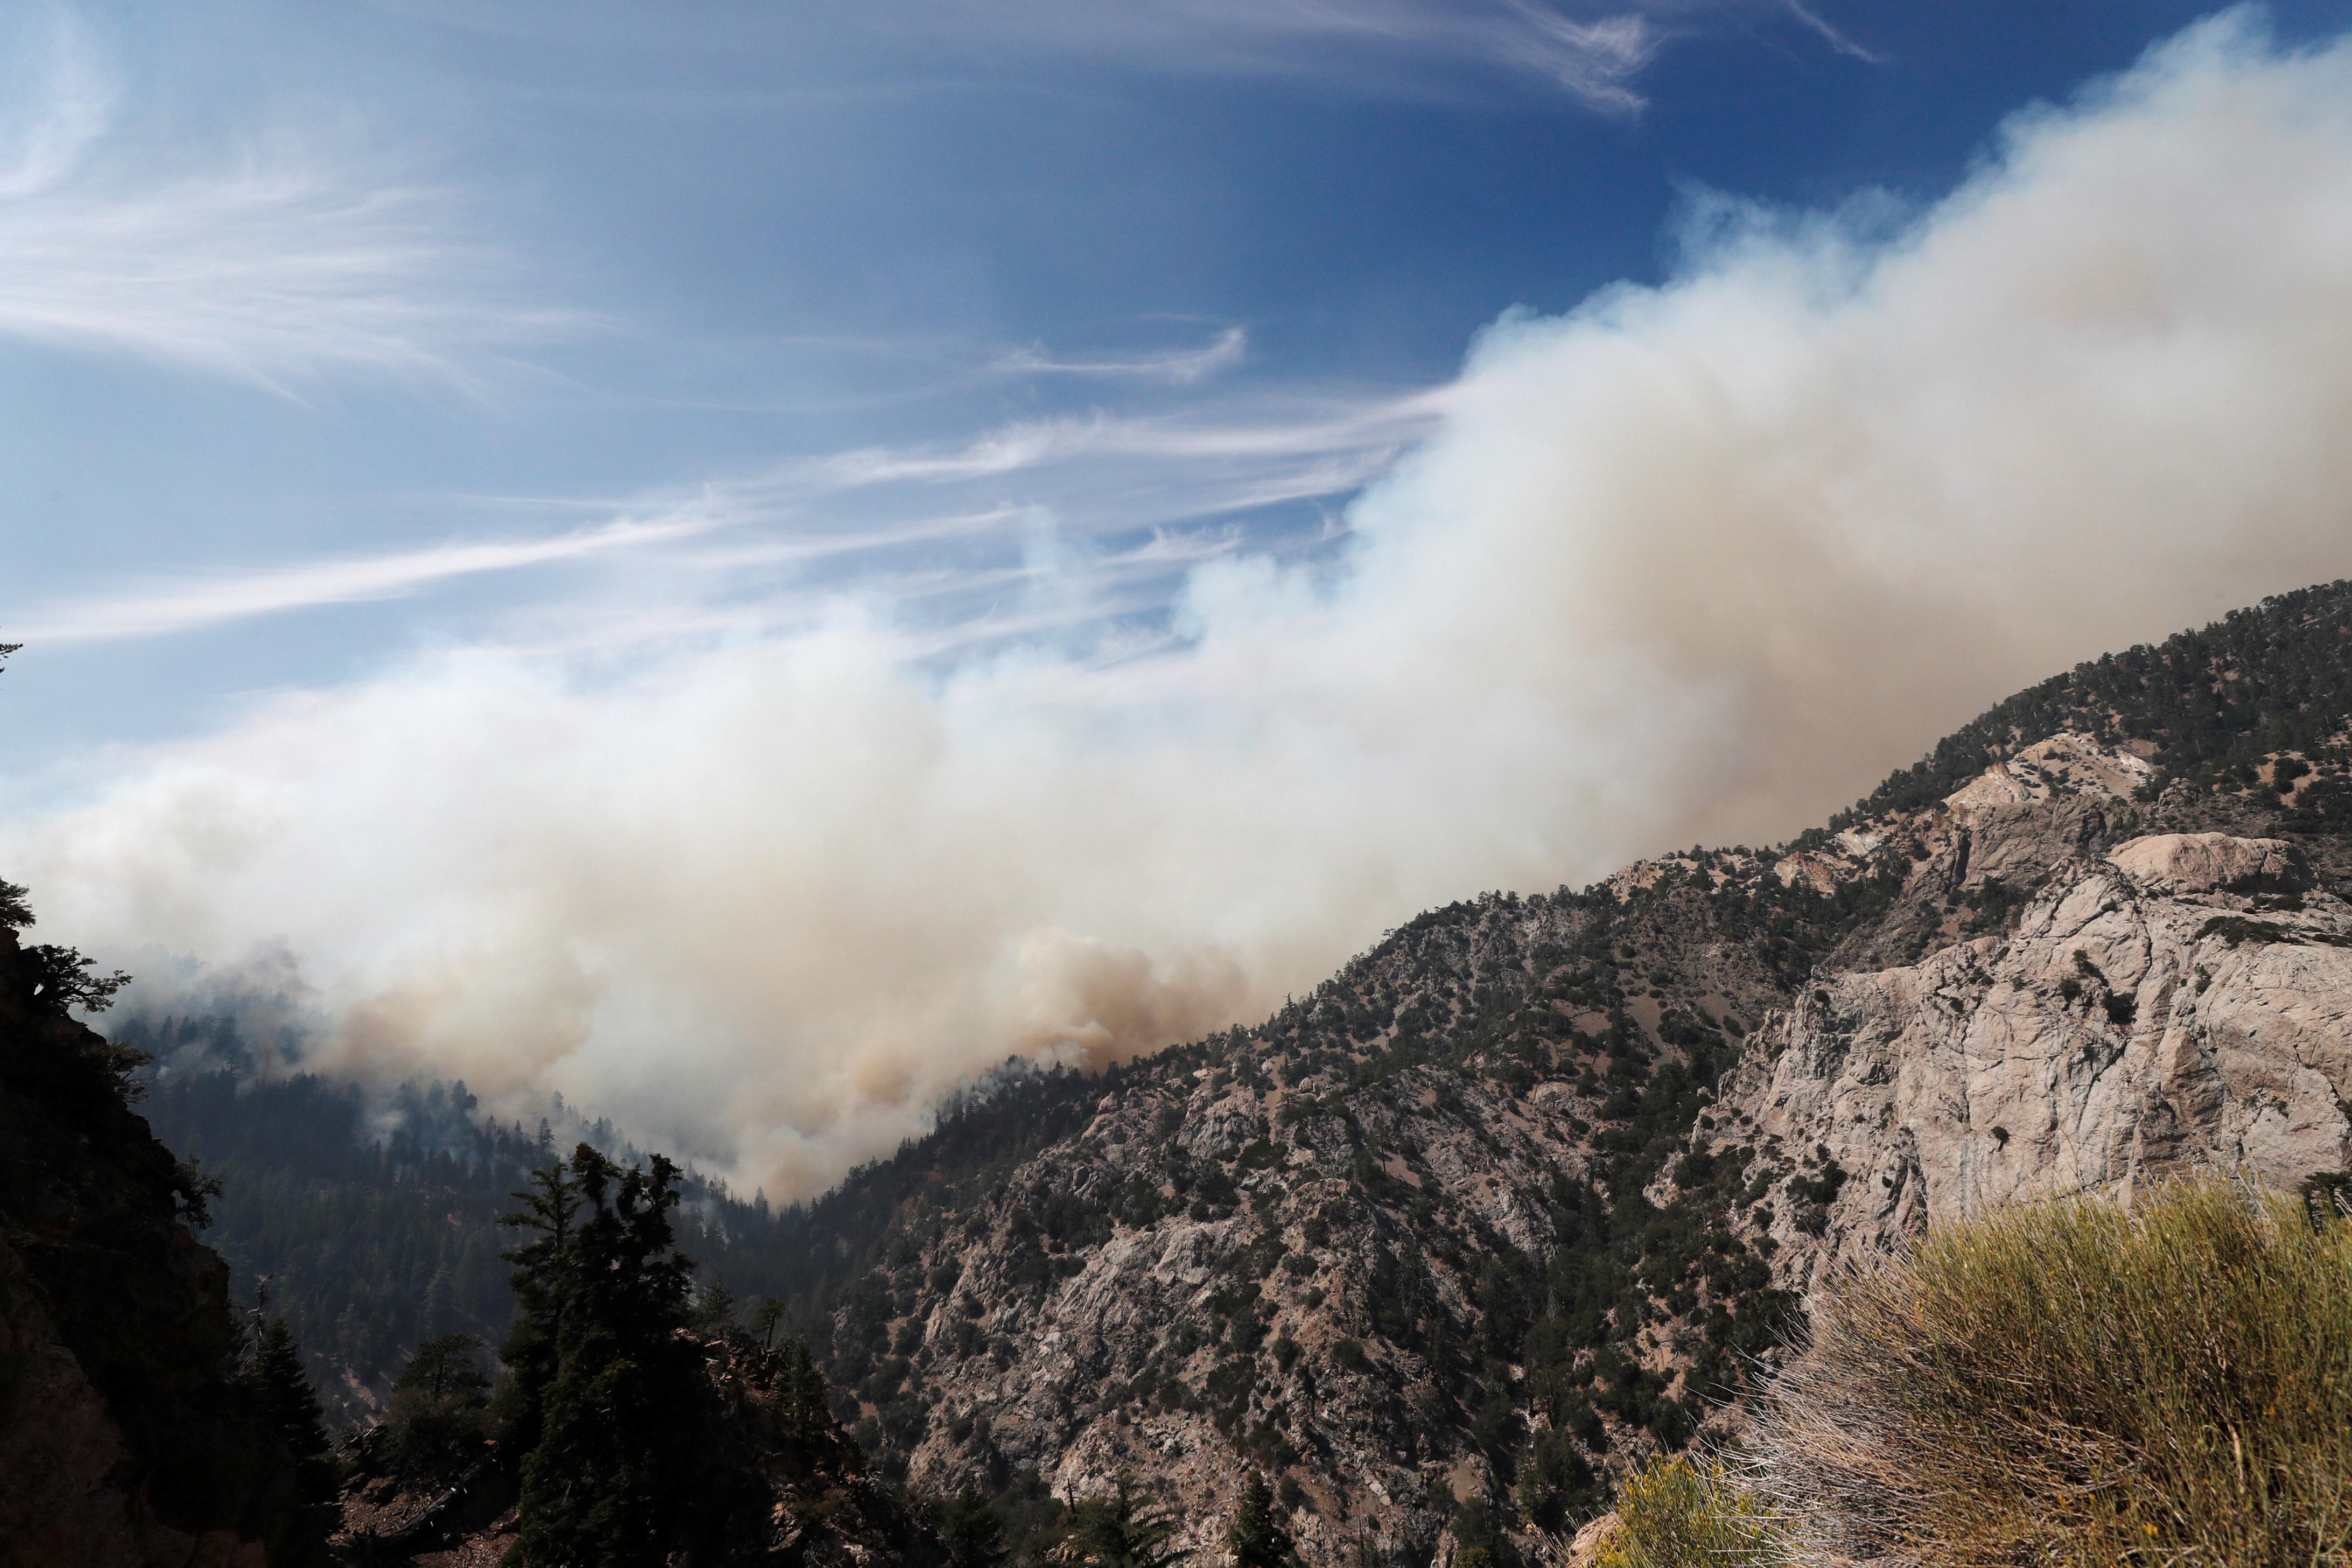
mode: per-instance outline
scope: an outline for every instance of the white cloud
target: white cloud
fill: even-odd
[[[1116,1058],[1258,1014],[1412,910],[1480,888],[1580,881],[1648,848],[1781,835],[1819,817],[1990,700],[2072,662],[2352,568],[2352,45],[2280,53],[2241,17],[2196,30],[2074,109],[2024,118],[1966,188],[1891,233],[1828,216],[1734,226],[1664,287],[1608,290],[1565,317],[1500,321],[1433,408],[1440,428],[1354,507],[1343,559],[1301,565],[1171,536],[1182,586],[1175,632],[1013,641],[942,660],[885,592],[802,629],[648,646],[627,669],[485,649],[443,656],[352,687],[281,697],[211,737],[109,759],[87,805],[0,829],[0,862],[34,889],[48,931],[124,959],[148,942],[233,965],[247,952],[291,950],[354,1070],[460,1072],[482,1089],[551,1086],[782,1191],[805,1191],[920,1125],[940,1089],[1010,1051]],[[1063,433],[955,473],[877,462],[839,476],[829,504],[1047,471],[1045,454],[1087,454],[1081,503],[1108,506],[1121,443],[1150,455],[1247,447],[1239,432],[1138,430]],[[1147,563],[1045,529],[962,624],[1066,627],[1128,592]]]
[[[512,574],[627,553],[641,599],[661,589],[680,602],[652,608],[633,605],[617,628],[606,601],[574,606],[581,630],[551,624],[564,609],[530,611],[538,646],[583,647],[625,639],[625,626],[739,631],[803,627],[824,616],[847,592],[924,621],[931,652],[1000,639],[1029,616],[1004,617],[991,595],[1041,574],[1022,563],[1044,534],[1089,552],[1056,565],[1066,601],[1081,577],[1131,589],[1139,573],[1159,573],[1158,595],[1104,601],[1104,618],[1167,607],[1181,568],[1202,525],[1290,501],[1343,498],[1385,469],[1413,437],[1434,428],[1440,403],[1433,393],[1370,393],[1355,395],[1250,395],[1173,416],[1073,418],[1020,423],[941,447],[861,447],[621,507],[610,521],[536,536],[452,541],[424,548],[122,584],[71,600],[10,610],[11,637],[47,646],[169,637],[300,609],[407,595],[488,574]],[[571,511],[590,502],[506,500],[500,510]]]
[[[1055,468],[1067,470],[1095,460],[1138,464],[1264,461],[1276,467],[1393,453],[1402,444],[1432,429],[1441,408],[1439,394],[1415,393],[1349,398],[1263,400],[1166,416],[1068,416],[1009,425],[963,443],[917,448],[880,447],[854,449],[794,465],[793,477],[816,489],[844,491],[905,482],[936,484]]]
[[[1630,84],[1663,47],[1665,36],[1649,12],[1690,9],[1682,5],[1569,6],[1548,0],[1471,0],[1467,5],[1423,0],[1362,0],[1343,5],[1321,0],[1157,0],[1110,8],[1065,0],[1018,0],[1013,4],[967,6],[964,22],[973,29],[1064,49],[1118,57],[1162,68],[1329,79],[1359,91],[1430,86],[1441,72],[1468,70],[1529,77],[1607,113],[1639,110],[1643,100]]]
[[[485,366],[520,345],[588,328],[584,315],[525,299],[510,259],[466,235],[462,214],[449,193],[407,180],[372,158],[332,159],[317,132],[260,135],[245,151],[204,162],[119,128],[110,114],[121,94],[89,36],[62,13],[46,14],[41,44],[15,49],[16,125],[0,124],[0,337],[170,362],[289,392],[330,372],[423,376],[478,387]]]
[[[681,514],[656,520],[624,520],[542,539],[453,543],[391,554],[310,563],[237,574],[215,574],[52,608],[13,622],[24,636],[38,643],[67,644],[166,636],[292,610],[395,597],[457,578],[579,560],[615,551],[646,548],[703,535],[723,521],[688,507]]]
[[[1020,374],[1053,374],[1168,382],[1180,385],[1191,385],[1211,378],[1242,363],[1247,353],[1247,330],[1238,326],[1222,330],[1209,343],[1198,349],[1126,356],[1107,355],[1089,358],[1056,358],[1037,346],[1008,353],[998,361],[999,370]]]

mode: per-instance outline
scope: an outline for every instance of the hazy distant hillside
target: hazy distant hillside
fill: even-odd
[[[331,1415],[366,1418],[414,1344],[432,1335],[467,1331],[497,1343],[513,1310],[502,1252],[513,1239],[496,1224],[528,1172],[583,1140],[629,1163],[641,1154],[605,1121],[586,1121],[554,1101],[559,1127],[502,1124],[486,1116],[463,1083],[410,1083],[383,1095],[280,1065],[269,1070],[226,1017],[131,1017],[110,1028],[116,1041],[155,1058],[137,1077],[146,1095],[140,1108],[163,1142],[198,1163],[224,1189],[204,1238],[232,1265],[231,1296],[247,1308],[264,1292],[270,1310],[286,1315]],[[680,1243],[702,1266],[702,1278],[742,1298],[810,1295],[836,1275],[810,1237],[866,1228],[853,1214],[865,1187],[854,1186],[811,1207],[774,1211],[763,1200],[741,1201],[723,1183],[688,1173]],[[927,1157],[980,1176],[1009,1163],[1008,1148],[1026,1149],[1081,1124],[1097,1086],[1072,1072],[1008,1071],[982,1114],[974,1101],[944,1115]]]

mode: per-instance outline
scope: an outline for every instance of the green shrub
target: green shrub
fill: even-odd
[[[1790,1520],[1803,1560],[1831,1564],[1897,1559],[1932,1568],[2037,1563],[2263,1567],[2352,1563],[2352,1225],[2307,1215],[2305,1205],[2218,1180],[2198,1180],[2145,1192],[2135,1205],[2095,1195],[2019,1205],[1931,1232],[1910,1257],[1856,1266],[1832,1282],[1815,1316],[1813,1347],[1783,1373],[1758,1415],[1754,1482]]]
[[[1767,1568],[1788,1562],[1774,1521],[1718,1457],[1682,1455],[1654,1460],[1626,1476],[1617,1499],[1618,1523],[1595,1558],[1594,1568]]]

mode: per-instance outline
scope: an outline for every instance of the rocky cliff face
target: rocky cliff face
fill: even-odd
[[[2249,1160],[2278,1180],[2342,1165],[2344,1047],[2327,1030],[2352,999],[2349,910],[2315,887],[2308,857],[2284,840],[2140,831],[2189,806],[2142,800],[2157,773],[2131,752],[2066,731],[2027,746],[1924,810],[1887,813],[1786,854],[1705,853],[1643,864],[1584,894],[1486,900],[1420,921],[1270,1025],[1131,1069],[1098,1098],[1091,1121],[981,1193],[916,1216],[897,1234],[898,1263],[855,1280],[835,1306],[832,1342],[868,1436],[931,1488],[1033,1468],[1055,1492],[1084,1497],[1129,1469],[1168,1489],[1206,1545],[1244,1463],[1289,1478],[1294,1529],[1311,1562],[1336,1562],[1363,1548],[1405,1559],[1494,1528],[1531,1557],[1554,1555],[1615,1458],[1679,1442],[1744,1384],[1739,1357],[1769,1352],[1825,1258],[1895,1242],[1935,1213],[2051,1185],[2117,1181],[2192,1157]],[[2293,963],[2302,989],[2290,1011],[2264,963]]]
[[[235,1344],[224,1264],[192,1237],[182,1219],[195,1193],[171,1156],[127,1106],[110,1047],[48,1001],[41,970],[9,930],[0,928],[0,1564],[26,1568],[114,1568],[118,1565],[251,1565],[292,1561],[293,1462],[231,1379]]]
[[[1738,1144],[1838,1177],[1836,1194],[1819,1205],[1783,1205],[1762,1226],[1780,1243],[1784,1276],[1810,1287],[1825,1259],[1895,1246],[1933,1219],[2022,1195],[2126,1184],[2192,1165],[2242,1171],[2284,1188],[2346,1169],[2352,1142],[2352,906],[2314,886],[2302,851],[2281,839],[2164,832],[2061,862],[2042,880],[2011,932],[1953,944],[1910,966],[1833,975],[1767,1026],[1727,1088],[1718,1148]]]
[[[802,1302],[863,1439],[922,1484],[1037,1484],[1081,1498],[1129,1469],[1178,1504],[1194,1545],[1214,1541],[1244,1465],[1276,1475],[1307,1562],[1422,1561],[1470,1542],[1554,1561],[1626,1457],[1681,1441],[1741,1392],[1831,1258],[1895,1244],[1934,1216],[2020,1194],[2138,1180],[2190,1163],[2243,1166],[2282,1184],[2345,1167],[2352,1079],[2352,588],[2337,584],[2060,678],[2000,706],[1827,827],[1770,852],[1699,850],[1645,863],[1587,890],[1490,898],[1423,916],[1266,1025],[1176,1050],[1106,1078],[1087,1110],[1053,1121],[1012,1094],[854,1180],[812,1226],[823,1281]],[[1006,1152],[991,1167],[945,1152],[986,1142],[996,1125]]]

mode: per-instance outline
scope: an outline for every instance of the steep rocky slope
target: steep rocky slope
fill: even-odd
[[[1822,1259],[1892,1245],[1932,1217],[2029,1194],[2126,1183],[2190,1165],[2241,1169],[2287,1189],[2347,1168],[2352,1139],[2352,905],[2315,888],[2302,850],[2284,839],[2169,833],[2132,838],[2104,855],[2071,858],[2044,879],[2011,933],[1947,946],[1916,965],[1826,976],[1815,993],[1773,1020],[1726,1089],[1717,1148],[1753,1147],[1843,1176],[1807,1227],[1800,1212],[1746,1217],[1781,1244],[1784,1275],[1810,1285]]]
[[[59,950],[21,947],[13,927],[26,922],[18,889],[0,887],[0,1564],[26,1568],[111,1568],[150,1564],[252,1565],[300,1561],[293,1459],[232,1376],[236,1343],[221,1260],[194,1239],[184,1223],[205,1195],[125,1103],[122,1074],[134,1061],[68,1016],[63,1003],[85,979]]]
[[[919,1482],[1089,1494],[1129,1468],[1176,1500],[1197,1544],[1214,1538],[1244,1463],[1276,1475],[1308,1562],[1425,1559],[1454,1542],[1551,1559],[1626,1455],[1685,1440],[1786,1329],[1824,1258],[1895,1240],[1935,1214],[2024,1190],[2132,1178],[2192,1159],[2246,1163],[2279,1182],[2342,1169],[2352,1073],[2341,1019],[2352,995],[2347,722],[2352,716],[2351,585],[2277,599],[2204,630],[2088,665],[2001,704],[1824,828],[1772,851],[1696,850],[1643,864],[1586,890],[1487,898],[1423,916],[1263,1026],[1172,1051],[1090,1084],[1018,1082],[795,1218],[812,1257],[798,1308],[866,1441]]]

